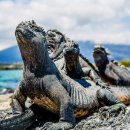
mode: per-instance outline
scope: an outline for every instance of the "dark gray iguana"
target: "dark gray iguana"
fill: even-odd
[[[79,62],[79,51],[80,53],[78,45],[73,42],[74,41],[70,41],[68,42],[64,45],[63,52],[62,51],[63,55],[63,58],[60,59],[55,61],[55,63],[58,69],[60,70],[67,75],[72,78],[78,78],[78,79],[86,76],[87,74],[86,75],[82,68]],[[85,72],[88,73],[90,72]],[[88,69],[87,71],[89,71]]]
[[[73,41],[71,40],[69,40],[65,43],[62,54],[63,56],[64,57],[56,61],[55,62],[55,63],[57,67],[57,68],[70,77],[76,79],[80,79],[84,77],[84,78],[86,77],[91,79],[92,80],[97,81],[95,80],[99,80],[101,79],[97,79],[97,78],[90,67],[88,66],[83,66],[79,60],[80,58],[80,50],[78,44],[77,44]]]
[[[94,60],[97,67],[100,75],[102,79],[103,80],[108,83],[112,85],[117,85],[124,86],[122,85],[129,86],[130,86],[130,74],[127,69],[122,67],[117,64],[114,63],[114,61],[111,61],[109,60],[107,55],[109,55],[109,54],[104,47],[100,45],[96,45],[94,49],[93,54]]]
[[[24,69],[23,78],[18,88],[15,92],[12,98],[12,106],[17,109],[16,105],[17,106],[19,103],[23,110],[25,109],[25,102],[28,97],[36,104],[52,112],[60,115],[60,119],[58,123],[46,123],[43,127],[43,129],[51,129],[55,130],[64,129],[69,129],[73,127],[75,123],[75,117],[81,117],[86,115],[90,113],[97,108],[101,107],[103,105],[112,105],[116,106],[115,110],[120,108],[124,108],[124,105],[119,102],[122,101],[125,103],[129,103],[129,101],[121,97],[130,97],[130,89],[114,87],[115,88],[110,88],[110,91],[106,89],[100,89],[100,87],[91,86],[91,87],[86,89],[76,82],[65,75],[59,72],[52,60],[48,55],[46,39],[40,31],[39,33],[39,28],[32,25],[37,25],[33,22],[21,22],[17,27],[15,32],[17,41],[20,49],[24,65]],[[0,124],[0,128],[4,130],[3,120]],[[16,129],[15,125],[11,126],[6,126],[10,130],[10,127]],[[112,106],[108,111],[113,110]],[[15,121],[15,116],[14,119]]]
[[[54,61],[62,58],[63,57],[62,53],[64,46],[64,44],[66,41],[64,34],[63,34],[59,31],[56,29],[51,29],[47,31],[46,34],[47,43],[48,47],[48,51],[50,55],[50,56]]]
[[[48,50],[50,54],[50,57],[54,60],[56,64],[59,69],[59,70],[63,70],[65,74],[72,78],[78,78],[86,77],[94,81],[97,85],[104,86],[106,85],[101,79],[99,76],[97,71],[94,66],[90,63],[88,59],[83,56],[80,52],[78,44],[77,44],[72,40],[68,38],[63,34],[59,31],[54,29],[55,30],[48,30],[46,33],[47,42],[48,46]]]

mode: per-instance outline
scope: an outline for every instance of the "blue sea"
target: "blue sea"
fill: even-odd
[[[19,83],[22,78],[22,72],[24,71],[20,70],[0,70],[0,88],[8,88],[6,87],[10,88],[14,88],[13,89],[17,87]]]
[[[22,75],[23,71],[21,70],[0,70],[0,89],[3,88],[8,88],[6,87],[15,89],[18,85],[21,79],[22,79]],[[130,67],[128,69],[130,72]]]

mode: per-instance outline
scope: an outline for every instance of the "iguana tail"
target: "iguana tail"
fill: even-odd
[[[11,118],[5,119],[0,121],[0,130],[23,130],[31,126],[35,120],[33,111],[29,109],[27,110],[23,113],[18,115]]]

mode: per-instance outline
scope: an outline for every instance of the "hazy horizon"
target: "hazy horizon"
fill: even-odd
[[[100,43],[103,45],[109,44],[120,45],[125,45],[123,46],[129,45],[130,47],[130,44],[128,43],[114,43],[108,42],[110,43]],[[11,45],[4,48],[0,48],[0,51],[2,51],[12,47],[17,46],[17,43],[12,45],[10,44]],[[87,42],[90,41],[94,43],[95,44],[99,44],[94,42],[95,41],[89,40],[83,41],[79,40],[81,41],[74,41],[80,44],[80,42]],[[85,44],[86,43],[84,43],[84,44]]]

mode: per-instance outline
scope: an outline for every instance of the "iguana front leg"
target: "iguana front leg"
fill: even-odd
[[[73,108],[71,101],[71,99],[67,91],[66,90],[56,78],[55,80],[55,77],[50,78],[50,76],[43,79],[43,85],[46,92],[51,99],[53,99],[54,102],[58,105],[60,109],[59,111],[60,115],[60,119],[58,123],[50,123],[52,124],[48,126],[48,123],[43,126],[44,128],[49,129],[59,130],[64,129],[68,129],[72,128],[74,123],[75,123],[75,120]],[[45,128],[48,127],[50,128]]]
[[[20,83],[19,87],[16,89],[14,93],[11,97],[12,100],[10,106],[11,104],[13,114],[19,114],[23,112],[25,108],[25,102],[27,98],[23,93],[22,90],[22,83]]]
[[[107,106],[100,108],[99,112],[101,116],[101,117],[105,117],[110,118],[108,117],[114,115],[118,113],[120,113],[118,112],[122,110],[124,114],[125,110],[126,107],[125,104],[121,103],[119,99],[115,97],[111,91],[106,89],[106,88],[102,89],[99,89],[97,92],[97,97],[100,104],[104,106],[105,105]]]

